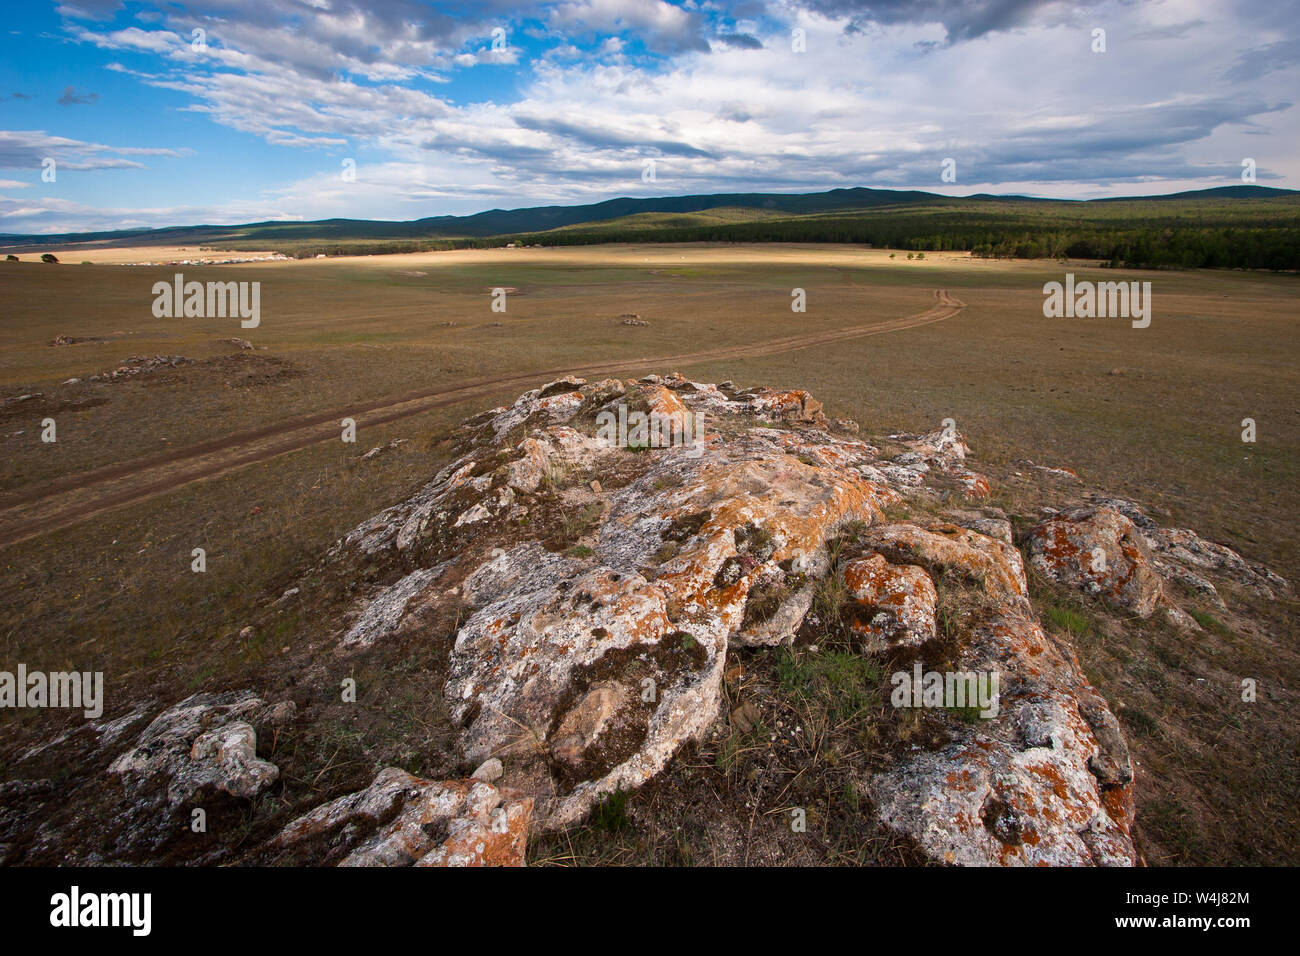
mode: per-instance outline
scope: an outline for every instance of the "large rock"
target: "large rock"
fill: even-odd
[[[294,851],[308,844],[314,849],[317,863],[336,863],[340,866],[524,866],[532,800],[516,791],[498,788],[480,779],[433,781],[417,778],[395,767],[382,770],[367,789],[333,800],[294,820],[269,844],[272,852]]]
[[[1132,520],[1113,508],[1078,508],[1053,517],[1034,528],[1029,535],[1030,565],[1058,582],[1106,599],[1145,618],[1150,616],[1163,601],[1162,580],[1154,567],[1145,541]]]
[[[890,565],[879,553],[847,562],[843,570],[844,582],[861,615],[854,625],[855,629],[869,636],[904,645],[920,644],[935,637],[936,623],[935,616],[937,596],[932,580],[922,568],[912,565]]]
[[[534,802],[531,826],[547,831],[579,823],[602,799],[655,777],[685,743],[705,739],[721,713],[723,666],[730,648],[788,643],[802,627],[820,580],[842,573],[868,647],[910,654],[935,638],[937,597],[944,587],[975,589],[975,636],[960,648],[961,665],[997,671],[1005,694],[997,714],[974,725],[956,720],[946,749],[900,755],[863,784],[887,825],[909,835],[938,860],[976,863],[1131,862],[1131,771],[1115,721],[1069,660],[1045,639],[1029,607],[1024,567],[1004,519],[967,521],[995,535],[937,520],[889,523],[883,510],[908,498],[970,497],[988,483],[965,467],[969,449],[954,429],[894,438],[910,450],[887,461],[875,446],[827,428],[820,404],[805,393],[696,383],[676,374],[633,382],[558,380],[471,420],[458,436],[459,455],[412,498],[377,515],[344,538],[328,561],[364,569],[369,584],[337,636],[341,653],[360,653],[385,634],[419,635],[428,608],[454,607],[457,626],[442,692],[467,766],[491,764],[499,786]],[[597,429],[621,404],[695,426],[688,443],[620,448]],[[406,862],[431,850],[405,824],[394,824],[332,853],[340,860]],[[359,802],[380,802],[394,814],[379,780],[377,793],[346,798],[309,825],[318,830]],[[388,780],[389,788],[427,786]]]
[[[996,717],[954,724],[950,741],[939,749],[905,755],[867,783],[883,822],[911,837],[937,861],[962,865],[1133,865],[1137,860],[1131,836],[1133,818],[1132,767],[1117,721],[1083,679],[1074,660],[1063,655],[1034,620],[1014,610],[992,615],[979,626],[957,665],[958,672],[999,676]]]
[[[714,629],[673,623],[663,591],[635,572],[619,572],[601,564],[550,556],[535,544],[518,547],[485,565],[465,582],[464,596],[480,609],[461,627],[453,649],[445,695],[454,721],[461,727],[464,756],[475,764],[495,756],[505,761],[505,780],[524,787],[541,799],[544,826],[575,824],[601,795],[640,784],[662,768],[682,742],[701,736],[716,714],[725,646]]]
[[[751,591],[771,594],[773,585],[799,576],[793,566],[826,567],[825,542],[847,521],[877,519],[890,490],[820,464],[813,445],[808,455],[779,436],[749,434],[711,443],[703,455],[686,448],[669,448],[649,459],[637,480],[609,494],[590,558],[550,554],[535,542],[518,546],[485,562],[466,579],[461,597],[476,609],[460,629],[452,654],[446,697],[459,724],[466,758],[476,763],[494,755],[507,760],[506,780],[539,797],[539,824],[550,829],[575,823],[603,796],[641,784],[660,770],[683,743],[703,737],[719,710],[722,665],[729,640],[773,643],[793,636],[812,595],[800,590],[762,614],[750,609]],[[651,383],[650,400],[661,401],[665,390]]]
[[[277,766],[256,756],[257,736],[253,725],[274,712],[268,703],[248,690],[218,694],[198,693],[161,712],[141,734],[134,747],[117,757],[108,768],[110,773],[119,776],[130,793],[140,793],[153,784],[165,789],[167,804],[172,810],[206,791],[218,791],[240,798],[252,798],[276,782],[280,774]]]
[[[1086,496],[1089,504],[1053,516],[1029,532],[1031,563],[1048,577],[1131,610],[1144,619],[1162,608],[1170,623],[1187,632],[1200,631],[1198,621],[1175,603],[1174,596],[1180,590],[1223,611],[1230,610],[1219,589],[1225,583],[1271,601],[1292,590],[1286,580],[1268,568],[1246,561],[1233,549],[1205,539],[1189,529],[1163,528],[1131,500],[1093,493]]]
[[[1027,605],[1028,588],[1022,559],[1018,550],[1007,542],[966,528],[941,522],[925,528],[909,523],[892,524],[868,531],[868,538],[874,548],[890,560],[902,564],[910,563],[919,565],[936,575],[950,574],[977,585],[989,595]]]

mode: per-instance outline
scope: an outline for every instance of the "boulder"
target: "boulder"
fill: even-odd
[[[216,694],[198,693],[163,711],[143,730],[134,747],[117,757],[108,768],[108,772],[121,778],[129,793],[138,794],[155,784],[165,789],[167,805],[173,810],[205,791],[220,791],[239,798],[252,798],[276,782],[280,772],[275,765],[256,756],[257,735],[253,725],[270,716],[272,708],[249,690]]]
[[[865,783],[883,823],[909,836],[938,862],[961,865],[1133,865],[1138,861],[1131,834],[1133,820],[1132,765],[1116,719],[1078,672],[1077,663],[1051,643],[1035,620],[1016,609],[995,612],[978,627],[955,665],[959,674],[997,674],[1000,680],[994,716],[954,725],[949,742],[937,749],[908,753]]]
[[[849,561],[843,568],[844,583],[856,604],[859,615],[853,626],[859,632],[891,643],[917,645],[933,638],[936,632],[935,616],[937,596],[932,580],[923,568],[913,565],[890,565],[879,553]]]
[[[496,787],[481,779],[434,781],[417,778],[395,767],[381,770],[367,789],[330,801],[289,823],[269,845],[271,851],[284,854],[309,844],[321,862],[348,867],[375,866],[524,866],[532,800],[514,791]]]
[[[1031,566],[1058,582],[1108,600],[1144,618],[1149,617],[1163,601],[1162,579],[1154,568],[1146,542],[1131,519],[1112,508],[1085,507],[1072,510],[1053,517],[1035,527],[1029,534],[1029,553]]]
[[[867,648],[907,655],[936,636],[936,608],[946,587],[974,588],[981,598],[963,605],[975,635],[953,645],[957,666],[999,675],[1003,696],[996,712],[971,723],[953,718],[944,747],[889,756],[861,785],[885,825],[907,835],[936,860],[963,863],[1132,863],[1132,777],[1118,726],[1070,657],[1046,639],[1029,604],[1024,564],[997,509],[949,512],[955,520],[888,521],[885,509],[911,496],[941,500],[988,484],[964,465],[970,448],[951,427],[920,436],[894,436],[907,450],[891,459],[843,429],[829,430],[819,402],[800,390],[726,388],[673,374],[626,382],[559,379],[466,422],[456,437],[455,458],[418,493],[357,527],[329,554],[326,564],[364,569],[370,582],[358,613],[338,629],[338,646],[359,654],[388,633],[419,634],[425,613],[441,607],[457,622],[441,689],[461,759],[501,793],[529,801],[528,827],[548,832],[579,824],[606,797],[640,786],[664,770],[683,745],[705,740],[725,725],[723,669],[730,648],[792,642],[808,618],[818,586],[830,573],[842,574],[852,621]],[[372,788],[306,818],[313,829],[366,832],[328,851],[339,862],[425,861],[436,845],[410,828],[439,784],[378,778]],[[598,419],[622,405],[706,424],[692,446],[626,448],[597,440]],[[378,801],[373,826],[336,823]],[[747,711],[729,721],[734,728],[755,725]]]
[[[894,524],[868,530],[868,540],[873,548],[895,563],[920,565],[932,574],[955,574],[980,586],[987,594],[1014,602],[1027,604],[1028,587],[1021,555],[1017,549],[1005,541],[956,525],[939,522],[925,528],[909,523]]]

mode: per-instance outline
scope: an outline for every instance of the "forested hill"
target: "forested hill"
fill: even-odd
[[[231,226],[200,225],[147,230],[36,236],[0,235],[0,245],[10,252],[90,242],[100,245],[196,245],[217,249],[271,249],[293,256],[384,253],[515,244],[563,245],[620,242],[836,242],[921,251],[961,250],[983,256],[1096,259],[1118,266],[1300,269],[1300,191],[1237,185],[1152,197],[1075,201],[984,195],[948,197],[926,192],[857,188],[805,194],[740,193],[610,200],[599,204],[492,210],[465,217],[441,216],[403,222],[338,219],[311,222],[277,221]]]
[[[1179,196],[1088,202],[1071,202],[992,197],[946,198],[874,209],[793,216],[732,217],[686,223],[681,217],[640,216],[537,233],[499,237],[520,244],[578,244],[629,241],[646,242],[839,242],[918,251],[966,251],[992,257],[1096,259],[1116,266],[1300,270],[1300,193],[1278,191],[1241,198],[1231,186],[1225,191],[1210,190]]]

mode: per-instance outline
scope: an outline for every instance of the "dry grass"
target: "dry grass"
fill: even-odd
[[[859,419],[865,432],[927,429],[952,416],[977,452],[976,468],[1011,470],[1017,458],[1073,467],[1092,484],[1135,498],[1166,523],[1189,526],[1299,579],[1295,489],[1300,486],[1300,422],[1295,413],[1294,277],[1175,272],[1121,276],[1153,281],[1156,311],[1150,329],[1132,330],[1124,320],[1044,320],[1041,285],[1066,271],[1055,264],[989,262],[940,253],[916,263],[850,247],[620,247],[462,252],[183,269],[188,278],[263,281],[262,327],[241,331],[237,320],[154,319],[150,286],[176,269],[0,263],[0,399],[38,390],[60,425],[57,445],[40,444],[38,406],[11,406],[0,418],[0,501],[59,477],[314,412],[468,378],[702,349],[917,313],[931,305],[931,290],[946,287],[969,305],[958,317],[930,326],[769,357],[679,366],[695,379],[809,388],[835,416]],[[515,397],[515,388],[361,432],[356,445],[319,444],[6,549],[0,555],[0,660],[44,669],[105,670],[110,719],[148,698],[160,706],[203,688],[291,683],[313,638],[290,619],[244,643],[237,633],[345,530],[420,486],[447,458],[440,440],[464,416]],[[1191,645],[1148,629],[1119,630],[1059,596],[1054,628],[1070,633],[1091,676],[1120,709],[1142,768],[1139,817],[1151,862],[1252,862],[1295,846],[1293,721],[1286,719],[1300,681],[1292,650],[1228,621]],[[715,742],[681,758],[668,780],[628,798],[629,830],[539,843],[540,860],[744,861],[748,847],[768,847],[748,862],[889,860],[904,852],[866,828],[851,774],[827,772],[829,708],[782,693],[777,653],[738,654],[769,694],[761,734]],[[404,734],[422,740],[393,697],[369,736],[320,732],[294,744],[303,756],[285,773],[326,788],[364,777],[357,754],[401,758]],[[1276,690],[1267,707],[1232,720],[1192,686],[1200,676],[1220,689],[1245,672]],[[200,363],[150,380],[60,386],[140,354],[184,354]],[[3,712],[1,758],[54,734],[64,718],[39,711]],[[791,842],[776,810],[795,800],[807,803],[818,849]],[[1294,633],[1294,606],[1263,609],[1274,634]],[[488,288],[515,286],[505,315],[490,312]],[[776,721],[802,728],[785,750],[770,747]],[[369,463],[358,461],[366,449],[401,436],[410,440]],[[219,339],[246,336],[266,351],[237,353]],[[789,312],[791,288],[808,289],[808,314]],[[1259,422],[1259,444],[1242,445],[1240,420]],[[191,548],[207,549],[207,574],[189,572]],[[48,344],[59,333],[103,340],[61,348]],[[649,328],[621,327],[623,312],[641,313]],[[732,815],[719,827],[692,822],[703,813]],[[732,706],[755,687],[729,683]],[[1008,511],[1031,507],[1009,491]],[[1111,275],[1072,265],[1079,278]]]

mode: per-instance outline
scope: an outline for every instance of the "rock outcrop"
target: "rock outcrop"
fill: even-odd
[[[1163,529],[1130,500],[1094,496],[1088,505],[1053,515],[1029,531],[1030,564],[1049,578],[1110,602],[1145,619],[1162,609],[1177,626],[1190,630],[1198,629],[1195,620],[1178,606],[1170,585],[1175,584],[1221,608],[1226,606],[1216,586],[1205,576],[1207,572],[1219,575],[1260,597],[1273,599],[1290,590],[1289,582],[1269,569],[1248,562],[1230,548],[1204,539],[1189,529]]]
[[[348,866],[523,866],[532,799],[478,779],[435,782],[417,778],[395,767],[382,770],[367,789],[329,802],[293,821],[270,843],[272,851],[291,854],[309,844],[315,851],[312,862]]]
[[[578,825],[601,803],[662,774],[682,748],[710,741],[720,726],[750,733],[764,713],[752,700],[724,708],[727,658],[792,644],[808,650],[839,626],[845,647],[889,666],[887,695],[901,727],[909,707],[926,710],[927,734],[888,737],[854,779],[865,814],[935,862],[968,865],[1133,865],[1134,766],[1117,719],[1085,678],[1070,646],[1047,635],[1030,601],[1029,571],[1146,617],[1163,608],[1178,622],[1197,626],[1171,599],[1171,581],[1212,602],[1222,600],[1210,576],[1271,597],[1288,587],[1279,576],[1185,530],[1162,529],[1132,502],[1097,496],[1048,515],[1014,543],[1009,517],[988,501],[992,483],[970,468],[971,450],[950,422],[931,434],[893,434],[872,445],[846,420],[829,420],[809,393],[692,382],[675,374],[636,381],[559,379],[469,420],[454,436],[453,460],[417,493],[357,526],[272,607],[274,615],[292,611],[322,581],[344,583],[312,640],[344,664],[402,641],[439,646],[434,687],[454,748],[433,780],[386,766],[368,786],[304,812],[264,844],[262,860],[350,865],[522,865],[529,835]],[[257,754],[258,728],[292,720],[292,708],[245,692],[195,695],[159,714],[109,769],[128,789],[173,810],[210,791],[249,801],[278,787],[279,768]]]
[[[935,615],[937,596],[933,581],[923,568],[913,565],[891,565],[878,553],[849,561],[843,568],[844,583],[865,618],[853,626],[866,636],[883,638],[885,642],[918,645],[936,637]]]
[[[904,755],[868,783],[883,822],[913,837],[936,861],[964,865],[1130,865],[1137,861],[1130,833],[1134,815],[1132,764],[1116,719],[1080,674],[1077,662],[1050,642],[1037,622],[1024,612],[998,610],[977,625],[954,673],[961,675],[999,675],[996,716],[961,726],[942,748]]]
[[[237,798],[251,798],[272,785],[279,778],[279,768],[257,756],[257,734],[253,725],[264,721],[277,722],[292,718],[292,704],[276,709],[250,691],[215,694],[196,694],[161,712],[142,732],[134,747],[117,757],[108,770],[120,778],[129,793],[142,794],[153,784],[165,789],[167,808],[173,810],[201,794],[216,790]]]
[[[1163,599],[1162,582],[1153,565],[1149,551],[1136,526],[1129,518],[1114,509],[1102,507],[1077,509],[1055,516],[1034,529],[1030,536],[1030,562],[1033,567],[1060,582],[1109,600],[1144,618],[1151,616]]]
[[[908,450],[888,459],[875,447],[827,423],[820,403],[805,392],[737,388],[654,376],[638,382],[558,380],[467,422],[460,436],[462,453],[415,496],[362,524],[342,540],[326,563],[365,569],[378,584],[337,634],[339,654],[418,629],[436,607],[453,602],[461,609],[443,692],[467,764],[501,761],[499,786],[533,801],[532,828],[549,831],[579,823],[601,799],[644,783],[663,770],[681,747],[704,738],[722,706],[722,672],[729,648],[790,643],[810,616],[815,591],[829,575],[840,575],[866,651],[909,652],[935,639],[938,592],[958,585],[978,595],[978,610],[959,653],[961,670],[1000,676],[997,713],[970,723],[957,720],[944,749],[902,754],[866,784],[883,822],[912,838],[937,860],[962,863],[1132,863],[1132,768],[1114,717],[1081,676],[1076,662],[1048,641],[1029,606],[1025,568],[1003,515],[954,510],[955,521],[889,522],[884,509],[919,495],[960,504],[988,496],[989,482],[966,466],[969,449],[954,429],[889,439]],[[609,442],[602,431],[621,411],[704,425],[677,443]],[[321,811],[329,820],[373,798],[362,793]],[[388,851],[362,847],[343,859],[377,861]]]

